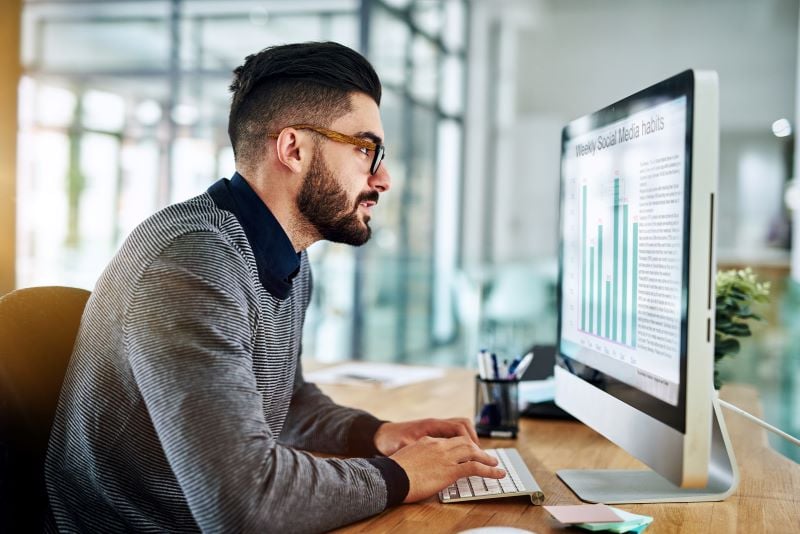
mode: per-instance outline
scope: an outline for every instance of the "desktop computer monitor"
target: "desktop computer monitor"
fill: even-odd
[[[646,463],[653,471],[561,471],[557,474],[584,500],[599,502],[653,502],[719,500],[731,493],[736,483],[736,469],[726,450],[727,437],[714,403],[713,374],[716,186],[718,170],[718,86],[716,73],[689,70],[642,90],[603,109],[572,121],[562,130],[558,349],[555,369],[557,405]]]

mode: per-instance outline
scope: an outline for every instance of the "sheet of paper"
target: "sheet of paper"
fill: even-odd
[[[556,519],[560,522],[566,524],[589,523],[604,523],[621,522],[622,518],[618,515],[608,506],[604,504],[586,504],[582,505],[566,505],[544,506],[545,509]]]
[[[555,379],[551,377],[544,380],[524,380],[519,382],[519,404],[521,409],[524,409],[528,404],[532,404],[554,400],[555,394]]]
[[[382,363],[348,363],[310,372],[305,375],[306,381],[321,384],[352,384],[388,388],[393,388],[443,377],[445,370],[437,368],[418,366],[410,366]]]

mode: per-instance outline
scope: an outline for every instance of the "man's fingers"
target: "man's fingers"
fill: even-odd
[[[454,420],[448,419],[434,419],[426,421],[426,431],[432,435],[438,435],[444,437],[453,437],[463,435],[469,437],[465,428]]]
[[[448,432],[452,436],[460,435],[468,438],[478,444],[478,438],[471,420],[464,418],[451,418],[444,420],[437,420],[440,425],[440,430]]]
[[[470,432],[468,427],[462,424],[456,423],[451,423],[451,427],[453,430],[454,435],[463,437],[476,444],[479,443],[475,440]]]
[[[499,462],[497,458],[487,453],[483,450],[479,449],[480,451],[480,457],[477,459],[484,464],[491,466],[496,466]]]
[[[495,466],[498,464],[498,460],[476,446],[472,442],[468,442],[452,449],[452,452],[457,463],[462,463],[472,461],[479,462],[491,466]]]
[[[438,443],[443,447],[446,452],[448,459],[456,463],[462,463],[472,461],[476,461],[490,466],[494,466],[498,464],[498,460],[479,447],[467,437],[463,435],[442,440]]]
[[[477,444],[479,443],[479,439],[475,430],[473,423],[469,419],[463,418],[458,418],[453,420],[454,423],[459,424],[462,428],[466,430],[467,434],[466,434],[471,440]]]
[[[480,462],[476,461],[470,461],[459,464],[459,478],[475,476],[498,479],[503,478],[506,474],[505,470],[495,467],[491,467]]]
[[[451,437],[456,436],[462,436],[466,437],[476,444],[479,444],[479,439],[472,423],[469,419],[463,418],[453,418],[444,420],[433,420],[433,426],[430,431],[439,435]]]

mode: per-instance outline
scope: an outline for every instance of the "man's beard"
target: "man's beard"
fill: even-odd
[[[378,202],[378,193],[374,191],[360,194],[356,200],[355,205],[351,205],[346,192],[337,182],[333,174],[325,164],[320,150],[316,149],[312,163],[298,196],[298,210],[325,240],[359,246],[367,242],[372,234],[368,224],[369,216],[365,216],[364,221],[360,220],[358,213],[359,203],[370,200]]]

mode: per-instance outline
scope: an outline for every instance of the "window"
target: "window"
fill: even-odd
[[[24,10],[22,55],[25,73],[20,89],[20,133],[17,283],[21,286],[56,284],[92,288],[119,245],[138,223],[162,207],[200,194],[221,176],[230,176],[235,169],[227,132],[231,72],[249,54],[276,43],[331,39],[365,52],[384,82],[382,109],[393,188],[382,200],[373,222],[373,241],[359,248],[320,242],[309,249],[316,284],[306,326],[304,352],[324,361],[356,357],[384,360],[410,360],[455,336],[452,318],[448,319],[455,254],[464,81],[465,0],[331,0],[288,3],[276,0],[119,0],[103,2],[80,0],[27,0]]]

